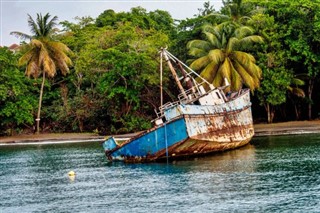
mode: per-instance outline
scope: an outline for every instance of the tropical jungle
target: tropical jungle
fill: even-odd
[[[13,51],[7,47],[0,47],[0,135],[12,135],[26,133],[93,132],[101,134],[116,134],[140,131],[149,128],[153,125],[150,121],[155,117],[154,109],[160,106],[159,48],[166,48],[198,73],[216,86],[221,86],[226,78],[231,84],[225,92],[237,91],[244,87],[250,88],[251,94],[253,119],[255,123],[266,123],[301,120],[314,120],[320,117],[320,0],[223,0],[223,7],[217,12],[208,0],[193,17],[182,20],[174,20],[169,12],[161,10],[149,11],[141,7],[132,8],[129,12],[116,12],[108,8],[96,18],[88,17],[75,17],[74,22],[60,20],[53,14],[26,14],[26,25],[28,24],[31,34],[15,31],[10,33],[22,39],[19,47]],[[174,101],[178,91],[171,78],[168,70],[164,70],[163,87],[165,101]]]

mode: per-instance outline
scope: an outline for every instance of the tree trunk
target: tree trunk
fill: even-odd
[[[273,123],[273,121],[275,113],[274,108],[271,106],[270,105],[268,102],[266,105],[268,123]]]
[[[36,134],[39,134],[40,132],[40,115],[41,109],[42,99],[44,86],[45,80],[45,73],[43,70],[43,77],[41,86],[39,99],[38,110],[36,121]]]
[[[309,80],[308,91],[309,104],[308,105],[308,119],[311,120],[312,118],[312,94],[314,82],[314,78],[310,78]]]
[[[271,113],[270,118],[270,120],[271,118],[270,123],[273,123],[273,121],[275,114],[275,110],[273,107],[270,112]]]
[[[268,119],[267,117],[268,123],[271,123],[271,116],[270,109],[270,105],[268,102],[266,107],[267,111],[267,115]]]

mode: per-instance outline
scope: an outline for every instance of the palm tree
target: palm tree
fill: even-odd
[[[19,65],[26,65],[26,70],[25,72],[28,77],[33,76],[31,77],[38,78],[42,73],[42,82],[40,92],[38,110],[36,121],[36,133],[39,134],[40,116],[42,100],[43,90],[46,76],[51,78],[55,76],[58,68],[64,76],[67,74],[72,63],[70,58],[66,55],[72,51],[64,44],[58,41],[54,41],[54,36],[56,32],[55,25],[56,27],[57,16],[54,16],[50,21],[50,16],[48,12],[45,16],[37,14],[36,22],[28,13],[28,24],[33,35],[29,35],[21,32],[11,32],[11,34],[16,36],[22,39],[28,39],[31,41],[26,46],[27,51],[23,54],[19,60]]]
[[[242,0],[227,0],[225,1],[223,0],[224,7],[224,11],[226,14],[231,20],[231,21],[238,22],[242,22],[247,19],[250,19],[250,13],[254,12],[250,9],[253,9],[247,6],[249,5],[244,4]]]
[[[263,42],[262,37],[253,34],[253,30],[246,26],[240,26],[235,23],[225,22],[215,26],[209,24],[204,26],[203,30],[206,40],[193,40],[188,43],[189,54],[196,58],[192,62],[190,66],[197,71],[201,71],[200,75],[217,87],[222,86],[225,78],[230,82],[232,91],[237,91],[241,89],[243,84],[244,84],[251,89],[251,91],[259,87],[262,71],[255,63],[255,58],[250,54],[241,50],[249,50],[252,46],[253,43],[259,42]]]
[[[251,16],[256,13],[261,12],[262,9],[253,7],[252,4],[248,3],[249,2],[244,2],[241,0],[222,0],[223,5],[220,11],[221,12],[214,12],[208,15],[209,16],[213,16],[217,18],[217,19],[221,21],[218,23],[227,22],[233,22],[244,25],[248,20],[251,20]]]

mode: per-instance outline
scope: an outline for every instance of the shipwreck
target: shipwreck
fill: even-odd
[[[162,80],[162,61],[165,60],[180,91],[176,102],[162,103],[162,89],[161,92],[161,106],[156,111],[156,117],[153,121],[154,127],[142,132],[127,140],[118,141],[113,137],[109,137],[103,142],[103,146],[106,156],[109,161],[139,162],[148,162],[211,154],[210,153],[234,149],[248,144],[254,134],[250,97],[250,93],[249,89],[245,89],[232,93],[226,95],[223,90],[230,85],[225,78],[225,85],[221,87],[215,87],[205,79],[191,69],[165,49],[160,50],[160,71]]]

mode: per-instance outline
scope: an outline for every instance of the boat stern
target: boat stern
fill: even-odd
[[[103,143],[103,147],[106,154],[108,153],[112,150],[117,147],[117,144],[114,138],[114,137],[111,136],[107,138],[106,139]]]

